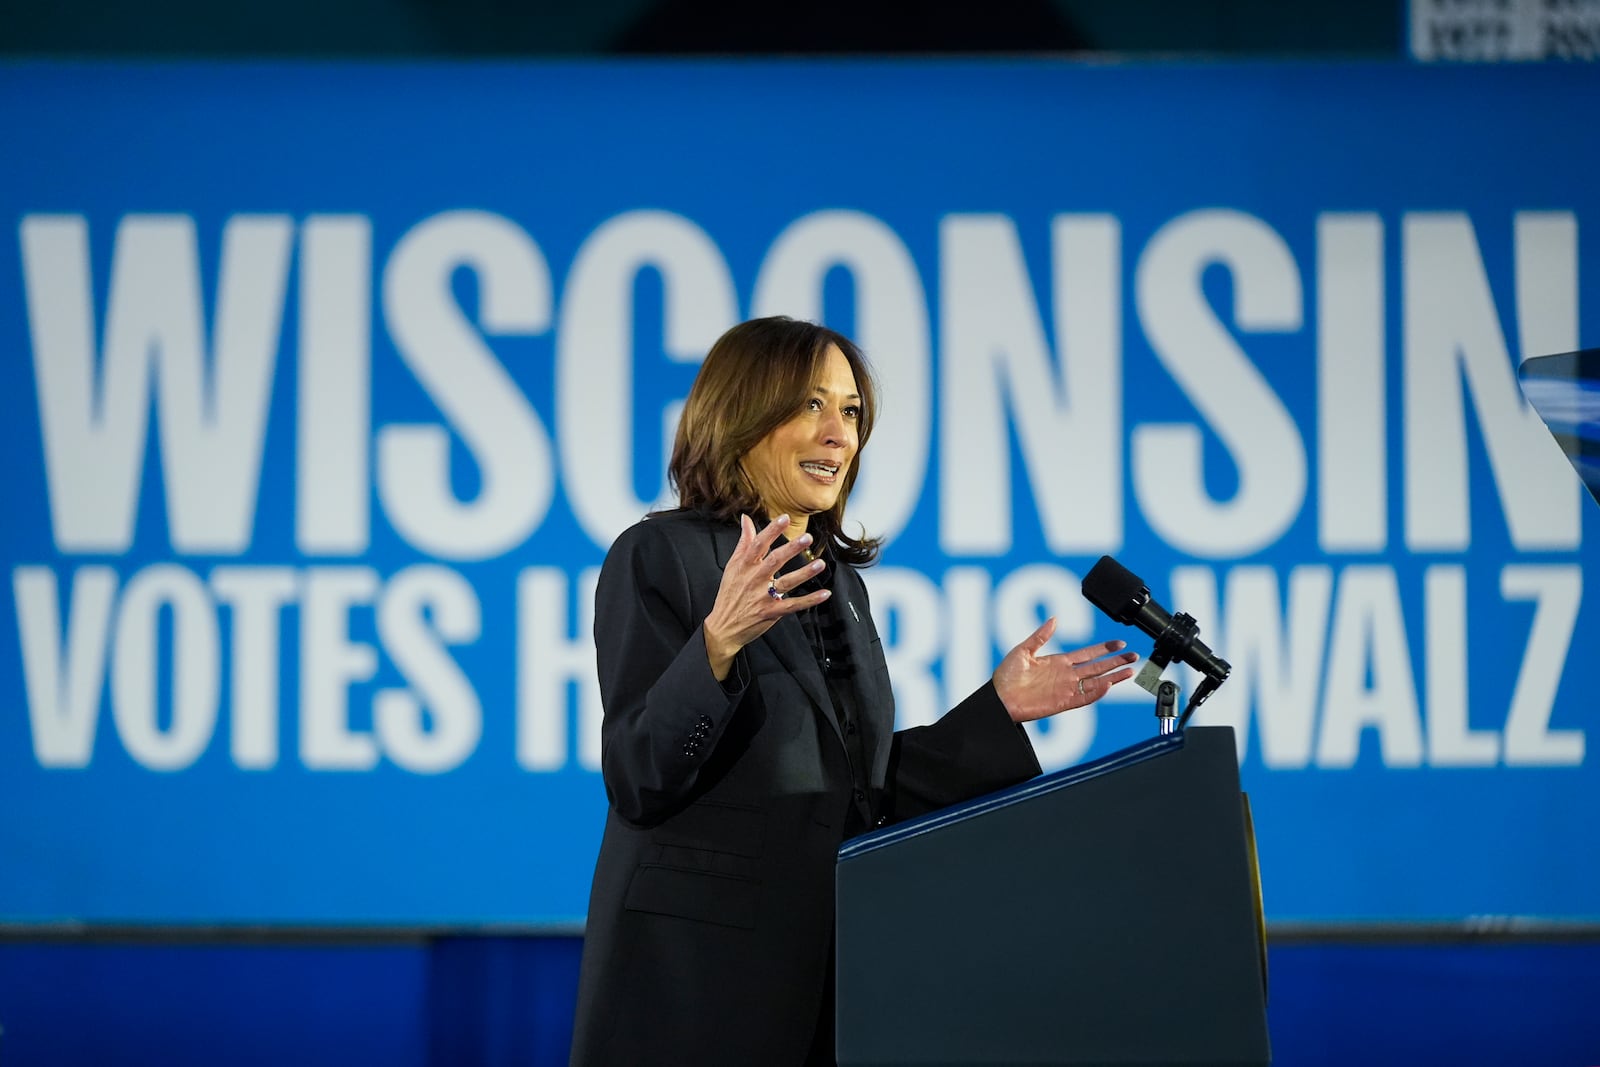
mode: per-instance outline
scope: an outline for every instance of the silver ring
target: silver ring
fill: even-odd
[[[1078,688],[1078,692],[1080,696],[1084,695],[1084,688],[1083,681],[1080,677],[1077,682]]]
[[[780,600],[784,599],[785,594],[779,591],[774,582],[769,585],[767,592],[770,598],[774,600]]]

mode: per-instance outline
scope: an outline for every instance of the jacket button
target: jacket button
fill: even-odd
[[[854,799],[858,802],[864,802],[866,799],[866,793],[861,789],[858,788],[853,791]]]

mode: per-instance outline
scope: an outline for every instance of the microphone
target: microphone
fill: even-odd
[[[1162,670],[1174,659],[1189,665],[1205,676],[1183,714],[1180,726],[1186,723],[1192,713],[1231,673],[1231,665],[1198,639],[1198,625],[1192,617],[1184,613],[1172,614],[1152,598],[1146,583],[1109,556],[1103,556],[1082,580],[1082,594],[1096,607],[1115,622],[1134,626],[1154,639],[1156,644],[1138,681],[1141,686],[1152,692]]]

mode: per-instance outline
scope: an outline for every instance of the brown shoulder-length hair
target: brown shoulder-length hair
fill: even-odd
[[[680,508],[705,510],[725,520],[735,520],[742,512],[757,520],[764,514],[758,493],[742,466],[743,457],[762,439],[798,413],[818,381],[829,345],[837,346],[850,365],[860,396],[857,452],[844,476],[841,491],[832,509],[809,517],[808,530],[818,546],[830,546],[836,557],[859,567],[875,562],[882,539],[850,536],[843,528],[844,511],[877,410],[872,374],[859,348],[840,333],[817,324],[776,316],[747,321],[728,330],[711,347],[691,388],[679,422],[668,474],[678,494]]]

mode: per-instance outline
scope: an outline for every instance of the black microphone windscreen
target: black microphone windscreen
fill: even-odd
[[[1144,596],[1146,588],[1143,581],[1108,555],[1102,557],[1082,580],[1082,594],[1096,607],[1116,621],[1126,623],[1132,622],[1132,612],[1136,610]]]

